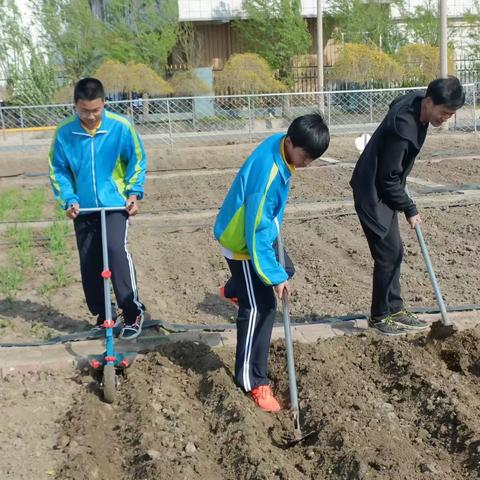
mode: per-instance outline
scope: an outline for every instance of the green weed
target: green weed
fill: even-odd
[[[46,200],[46,189],[43,187],[39,187],[29,192],[21,199],[20,206],[20,211],[18,216],[18,220],[24,222],[29,221],[33,221],[37,220],[41,218]]]
[[[0,221],[3,221],[11,217],[10,213],[15,210],[15,208],[18,203],[21,193],[20,189],[15,188],[11,188],[3,192],[0,196]]]
[[[13,266],[9,266],[5,267],[0,267],[0,293],[7,298],[12,298],[13,294],[20,288],[23,282],[24,278],[23,272],[19,269]]]

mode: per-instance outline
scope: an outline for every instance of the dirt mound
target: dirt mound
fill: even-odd
[[[317,432],[307,441],[286,449],[286,439],[291,438],[293,425],[287,409],[278,415],[266,414],[253,407],[252,403],[232,382],[233,351],[227,350],[212,351],[206,346],[191,343],[170,344],[136,362],[120,388],[119,401],[113,407],[102,403],[93,384],[75,401],[63,423],[65,464],[58,473],[61,479],[183,479],[187,478],[214,479],[346,479],[379,478],[419,479],[430,478],[450,480],[478,478],[480,457],[480,409],[478,377],[480,373],[480,329],[459,333],[443,342],[429,343],[425,336],[389,339],[371,335],[330,339],[314,345],[296,345],[296,361],[304,429]],[[288,384],[283,343],[275,343],[271,351],[271,378],[284,406],[288,409]]]

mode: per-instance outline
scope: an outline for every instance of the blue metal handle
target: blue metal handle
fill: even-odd
[[[108,241],[106,223],[106,211],[120,211],[125,210],[125,207],[99,207],[97,208],[81,208],[79,212],[88,213],[100,212],[101,224],[102,253],[103,259],[103,272],[109,272]],[[110,287],[110,278],[106,275],[103,279],[105,306],[105,320],[112,320],[112,311]],[[113,327],[109,327],[105,329],[105,335],[106,351],[105,356],[111,359],[116,356],[113,339]],[[112,365],[116,363],[113,360],[108,360],[106,365]]]
[[[436,298],[441,313],[443,324],[446,326],[451,326],[452,322],[449,318],[446,309],[444,301],[440,289],[430,258],[420,225],[417,222],[415,225],[415,229],[417,237],[420,247],[427,269],[428,273]],[[405,186],[405,191],[407,195],[411,198],[408,186]]]
[[[298,423],[299,415],[298,394],[295,368],[294,363],[293,343],[291,331],[289,312],[289,304],[287,294],[288,293],[284,290],[282,297],[283,309],[283,318],[285,337],[287,361],[291,407],[295,422]],[[277,239],[278,254],[280,263],[285,269],[285,259],[283,243],[280,232],[279,233]]]
[[[444,301],[440,289],[430,258],[420,225],[417,223],[415,226],[416,233],[421,250],[427,269],[430,280],[435,293],[436,298],[441,314],[444,326],[448,326],[452,325],[452,321],[448,317]]]

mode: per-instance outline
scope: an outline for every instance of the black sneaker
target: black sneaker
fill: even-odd
[[[389,316],[399,325],[404,327],[408,329],[422,330],[428,328],[429,324],[425,321],[420,319],[414,314],[406,310],[402,310]]]
[[[398,324],[393,320],[391,314],[385,318],[379,320],[375,320],[370,317],[368,323],[369,327],[374,328],[380,333],[384,335],[394,336],[395,335],[401,335],[407,333],[406,328]]]
[[[143,323],[145,318],[143,311],[141,314],[136,317],[135,322],[130,324],[126,323],[120,333],[119,338],[126,340],[131,340],[137,338],[141,334],[142,328]]]

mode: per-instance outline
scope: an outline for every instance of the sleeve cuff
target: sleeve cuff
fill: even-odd
[[[79,204],[79,200],[77,196],[69,198],[65,203],[64,208],[66,211],[69,207],[71,205],[75,203]]]
[[[407,219],[412,217],[418,214],[418,211],[415,204],[412,203],[412,204],[407,207],[404,211],[405,215]]]
[[[142,200],[143,198],[143,192],[139,191],[135,191],[133,190],[131,191],[127,191],[127,196],[134,195],[136,196],[138,200]]]

